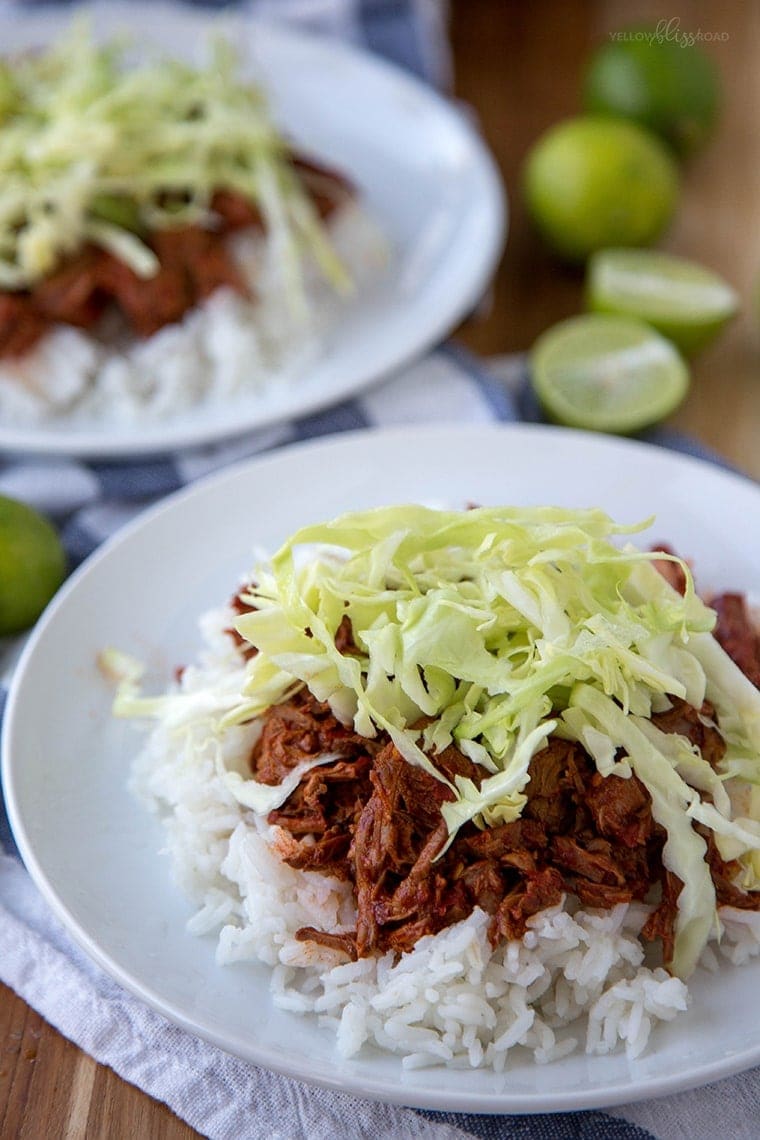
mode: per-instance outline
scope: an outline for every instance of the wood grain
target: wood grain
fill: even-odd
[[[7,987],[0,985],[0,1136],[5,1140],[100,1140],[189,1140],[198,1135],[166,1108],[116,1076],[112,1070],[98,1064],[59,1034]]]
[[[528,148],[544,128],[579,109],[579,80],[588,51],[610,31],[638,22],[680,17],[682,29],[728,33],[728,40],[708,46],[722,70],[726,99],[724,118],[713,143],[686,169],[680,210],[666,242],[668,248],[700,260],[722,272],[739,290],[746,305],[752,285],[760,275],[760,136],[757,125],[760,102],[760,5],[734,0],[718,5],[707,2],[662,3],[626,2],[586,3],[581,0],[546,0],[531,4],[504,0],[452,0],[452,26],[457,94],[473,107],[505,179],[512,203],[509,241],[494,283],[490,311],[459,330],[459,338],[476,352],[490,354],[525,350],[545,327],[581,309],[581,274],[558,266],[529,227],[519,195],[519,172]],[[188,1140],[197,1134],[169,1111],[89,1058],[50,1027],[13,992],[0,985],[0,1135],[4,1140],[149,1138],[153,1140]],[[753,322],[747,310],[724,337],[696,362],[691,396],[673,421],[760,479],[760,313]]]
[[[760,297],[751,295],[760,288],[760,130],[757,123],[760,104],[760,4],[735,2],[719,5],[703,0],[673,4],[643,0],[620,3],[545,2],[534,4],[505,3],[501,0],[474,0],[453,4],[453,39],[455,46],[457,94],[477,110],[482,130],[497,160],[510,196],[511,223],[506,249],[496,277],[491,311],[459,331],[461,341],[483,355],[527,350],[539,333],[552,324],[583,309],[581,272],[562,266],[551,257],[529,224],[520,195],[520,171],[529,148],[544,129],[579,110],[580,81],[589,52],[614,29],[679,19],[682,32],[718,33],[724,39],[703,44],[721,70],[725,103],[719,128],[708,147],[685,167],[679,209],[662,247],[702,262],[723,274],[741,295],[742,313],[721,338],[693,362],[693,382],[689,396],[670,424],[696,437],[755,478],[760,478]]]

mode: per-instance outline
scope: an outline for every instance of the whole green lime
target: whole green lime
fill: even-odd
[[[712,60],[675,27],[667,26],[654,29],[629,30],[618,34],[619,38],[600,47],[592,57],[586,71],[583,89],[584,106],[587,111],[626,117],[657,133],[681,156],[700,149],[710,136],[718,118],[721,101],[721,89],[718,71]]]
[[[679,179],[675,161],[658,138],[634,123],[605,116],[584,116],[561,122],[540,138],[531,151],[524,167],[524,191],[527,208],[540,232],[555,251],[568,260],[581,261],[594,251],[606,247],[647,246],[656,240],[670,221],[678,201]]]
[[[66,571],[65,555],[56,531],[46,519],[26,504],[0,495],[0,636],[22,631],[33,624],[63,581]]]

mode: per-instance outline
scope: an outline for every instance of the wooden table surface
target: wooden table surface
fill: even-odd
[[[678,19],[683,32],[719,33],[720,39],[707,45],[721,69],[726,101],[720,128],[707,150],[694,159],[685,171],[681,207],[663,246],[716,268],[736,287],[746,308],[721,339],[694,363],[691,394],[673,421],[758,479],[760,472],[760,304],[752,318],[748,304],[754,282],[760,279],[760,138],[757,121],[760,104],[760,5],[754,0],[726,0],[722,3],[556,0],[528,3],[506,0],[452,0],[452,30],[457,94],[475,108],[484,134],[501,168],[510,197],[511,222],[507,247],[495,281],[491,311],[459,330],[461,341],[482,355],[524,350],[546,326],[581,310],[581,276],[558,266],[530,230],[518,193],[518,171],[531,142],[549,125],[579,110],[579,78],[590,48],[612,31],[641,22]],[[93,1061],[55,1031],[10,990],[0,987],[0,1137],[15,1138],[187,1140],[197,1134],[168,1110]]]

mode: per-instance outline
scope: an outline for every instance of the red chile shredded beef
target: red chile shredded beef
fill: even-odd
[[[251,757],[252,774],[263,783],[278,784],[293,767],[312,756],[335,752],[337,758],[308,772],[282,807],[270,813],[269,820],[290,834],[281,854],[292,867],[323,872],[353,883],[357,910],[356,931],[336,933],[303,927],[295,937],[343,951],[350,959],[388,950],[404,953],[420,939],[468,916],[477,905],[490,915],[490,943],[523,936],[528,918],[571,894],[586,906],[609,908],[623,901],[660,899],[642,930],[644,939],[661,942],[664,963],[672,961],[680,880],[661,865],[665,833],[652,817],[650,796],[637,777],[601,776],[582,746],[552,736],[531,761],[526,804],[518,821],[481,830],[467,823],[443,856],[436,859],[448,836],[440,806],[454,796],[446,784],[405,761],[384,733],[371,741],[346,728],[304,688],[292,699],[270,709]],[[698,710],[675,698],[670,709],[651,718],[660,731],[684,734],[714,767],[726,749],[714,722],[714,710],[707,702]],[[710,832],[697,826],[707,845],[707,856],[719,904],[760,910],[760,893],[746,894],[734,884],[740,866],[721,860]],[[459,773],[479,784],[484,772],[452,747],[430,759],[449,780]],[[344,617],[336,640],[344,653],[356,651],[349,620]],[[744,642],[733,601],[728,602],[727,637]]]
[[[734,661],[756,687],[760,688],[760,637],[751,619],[745,598],[741,594],[725,593],[712,598],[709,605],[717,611],[718,618],[714,634],[726,652]]]
[[[231,191],[217,191],[210,203],[218,223],[215,229],[189,225],[154,232],[144,239],[159,259],[159,271],[150,278],[140,277],[113,255],[94,245],[87,245],[29,290],[0,293],[0,356],[19,357],[28,351],[57,322],[92,330],[108,307],[118,309],[136,335],[148,337],[169,323],[176,322],[219,287],[226,286],[247,297],[251,294],[226,245],[228,234],[248,226],[262,227],[261,215],[247,198]],[[294,155],[291,166],[322,219],[328,217],[354,194],[350,185],[341,175]]]
[[[726,652],[756,687],[760,688],[760,636],[751,615],[744,595],[735,593],[723,593],[712,597],[708,602],[718,615],[714,635]],[[680,564],[666,559],[659,559],[654,564],[658,570],[679,593],[684,594],[686,589],[686,576]],[[659,544],[653,551],[671,555],[675,552],[665,544]]]
[[[251,583],[234,595],[229,604],[235,614],[242,615],[252,612],[256,609],[245,600],[245,596],[248,590],[255,588],[255,583]],[[232,639],[241,654],[247,660],[255,656],[258,650],[239,634],[234,627],[229,627],[225,631]]]

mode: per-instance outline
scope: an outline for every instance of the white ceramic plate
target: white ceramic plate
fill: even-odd
[[[94,667],[97,651],[115,645],[150,662],[156,685],[165,683],[174,665],[188,660],[198,644],[195,622],[200,612],[225,599],[250,562],[254,543],[273,548],[297,527],[351,509],[394,502],[597,505],[630,523],[657,512],[651,540],[666,540],[694,559],[699,584],[747,591],[756,586],[760,564],[760,488],[706,464],[644,445],[544,427],[514,426],[359,433],[292,447],[227,472],[174,497],[124,530],[76,573],[41,621],[19,665],[6,713],[2,770],[10,818],[25,862],[49,903],[86,950],[119,982],[173,1021],[242,1058],[308,1081],[371,1097],[438,1109],[497,1113],[587,1108],[663,1094],[718,1078],[760,1062],[760,963],[693,979],[693,1008],[679,1020],[655,1030],[648,1055],[630,1064],[624,1056],[572,1056],[546,1067],[522,1060],[500,1076],[478,1071],[421,1070],[403,1073],[398,1060],[370,1049],[349,1063],[336,1057],[332,1035],[309,1020],[273,1009],[268,996],[268,970],[254,965],[215,966],[214,939],[193,938],[183,927],[192,909],[170,881],[160,828],[125,790],[128,768],[142,736],[133,726],[110,719],[111,692]]]
[[[213,27],[228,33],[268,92],[276,121],[306,150],[347,173],[358,186],[366,206],[391,241],[391,263],[380,279],[348,306],[329,335],[322,354],[291,384],[240,400],[234,405],[204,405],[160,422],[132,425],[55,421],[27,428],[0,423],[0,448],[75,455],[128,456],[199,445],[309,413],[346,398],[392,372],[438,342],[478,303],[501,251],[506,222],[504,194],[492,160],[464,114],[425,85],[377,57],[326,38],[260,23],[245,15],[212,15],[181,6],[129,2],[93,8],[93,28],[102,37],[129,26],[177,57],[203,59]],[[11,53],[50,42],[67,25],[70,9],[3,17],[2,53]]]

